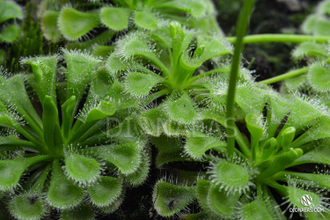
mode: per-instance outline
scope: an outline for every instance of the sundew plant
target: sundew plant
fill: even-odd
[[[141,184],[147,176],[149,160],[148,151],[145,147],[146,137],[136,128],[136,133],[122,134],[127,130],[127,126],[132,126],[137,120],[138,103],[129,100],[121,101],[123,86],[117,81],[113,81],[105,68],[99,68],[100,60],[85,53],[74,51],[63,50],[63,55],[47,57],[36,57],[23,59],[21,63],[32,66],[33,74],[9,76],[3,73],[1,77],[1,132],[0,189],[2,198],[8,201],[8,212],[17,219],[40,219],[55,209],[61,213],[61,219],[95,219],[95,208],[106,213],[112,212],[118,208],[123,199],[126,186]],[[59,75],[64,73],[66,81],[58,81]],[[41,105],[42,112],[36,112],[35,105]],[[61,67],[58,62],[61,58],[67,67]],[[113,115],[111,123],[106,118]],[[5,216],[5,211],[2,206],[1,214]]]
[[[246,36],[255,0],[245,0],[236,27],[236,37],[225,37],[215,19],[216,12],[210,0],[139,0],[90,1],[46,0],[40,3],[37,15],[45,38],[52,43],[70,41],[54,55],[39,55],[21,58],[19,62],[13,60],[13,66],[22,65],[26,71],[11,73],[2,66],[0,70],[0,219],[38,220],[42,219],[85,220],[108,218],[126,218],[117,214],[130,212],[127,201],[136,201],[131,189],[149,185],[148,196],[137,199],[141,204],[149,196],[150,209],[146,210],[150,219],[203,219],[278,220],[302,218],[316,220],[330,218],[329,192],[330,188],[329,168],[330,164],[329,51],[323,47],[330,38],[325,32],[312,32],[317,29],[313,22],[325,22],[329,0],[320,4],[315,15],[311,15],[301,27],[307,35],[267,34]],[[306,66],[257,83],[250,65],[246,67],[241,63],[244,44],[268,42],[299,43],[292,53],[292,58],[308,60]],[[0,13],[0,20],[10,9],[17,14],[6,19],[22,18],[20,8],[11,1],[0,1],[9,10]],[[268,85],[283,80],[287,83],[280,93]],[[18,42],[13,48],[24,46]],[[154,176],[155,170],[162,174]],[[308,32],[307,27],[316,29]]]

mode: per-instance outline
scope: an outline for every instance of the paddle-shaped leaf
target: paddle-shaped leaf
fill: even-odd
[[[11,25],[9,26],[1,32],[0,33],[0,42],[2,41],[10,43],[12,43],[17,39],[20,34],[20,28],[18,26],[14,25]]]
[[[163,81],[163,78],[159,76],[156,74],[148,74],[137,72],[131,72],[126,76],[125,85],[126,83],[126,88],[130,94],[134,96],[141,97],[148,95],[154,86]]]
[[[71,154],[65,157],[65,169],[68,176],[69,177],[73,180],[77,182],[82,184],[86,184],[95,183],[95,182],[100,176],[100,165],[95,159],[76,154]]]
[[[155,186],[153,193],[154,206],[158,213],[162,216],[170,216],[180,211],[185,207],[191,203],[195,198],[195,187],[191,186],[181,186],[173,185],[169,183],[163,181],[159,181]]]
[[[72,41],[77,40],[86,34],[99,25],[100,25],[100,22],[98,17],[97,10],[96,12],[90,11],[92,12],[81,12],[69,7],[66,7],[62,9],[58,18],[58,25],[59,29],[64,37],[67,39]]]
[[[99,207],[105,207],[110,205],[115,201],[116,201],[121,194],[122,192],[122,183],[119,179],[112,177],[106,176],[102,176],[99,181],[95,184],[93,185],[88,187],[87,190],[91,199],[92,203]]]
[[[54,207],[61,209],[65,209],[72,208],[76,206],[80,203],[84,196],[84,189],[80,187],[71,180],[66,177],[62,170],[60,166],[60,162],[58,160],[54,160],[52,168],[52,175],[49,189],[47,193],[47,199],[48,203]]]
[[[144,11],[139,11],[135,13],[135,17],[134,17],[136,25],[140,27],[141,27],[145,29],[152,29],[156,28],[158,23],[159,23],[158,19],[152,12],[147,10],[142,10]]]
[[[329,66],[323,66],[320,64],[315,64],[310,67],[308,72],[307,77],[310,83],[314,89],[320,92],[325,92],[330,90],[330,71]]]
[[[61,37],[61,33],[58,28],[57,23],[58,18],[60,13],[58,11],[54,11],[48,10],[43,14],[41,21],[41,27],[43,32],[46,39],[55,43],[59,41]]]
[[[186,92],[183,92],[182,96],[179,98],[167,104],[167,113],[171,119],[180,123],[187,124],[192,124],[197,118],[197,113],[194,108],[194,105],[192,100]]]
[[[17,18],[23,18],[23,15],[22,10],[19,5],[18,6],[15,2],[9,1],[5,1],[1,0],[0,3],[0,23],[2,23],[10,19]]]
[[[106,7],[105,7],[101,9],[100,14],[100,19],[103,24],[109,28],[116,31],[120,31],[128,27],[129,24],[130,10],[126,8]]]
[[[201,159],[207,150],[214,149],[223,154],[226,150],[226,143],[213,137],[207,135],[200,132],[191,132],[193,133],[189,133],[186,139],[186,143],[184,147],[186,152],[193,158],[196,159]]]

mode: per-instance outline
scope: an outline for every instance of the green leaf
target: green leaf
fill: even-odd
[[[20,220],[24,220],[41,219],[46,213],[46,208],[43,201],[42,200],[38,195],[26,193],[27,194],[22,194],[18,196],[17,196],[9,202],[8,207],[9,209],[11,214],[16,218]],[[36,199],[38,200],[34,200],[34,197],[38,198]]]
[[[241,165],[226,161],[223,160],[218,162],[213,169],[215,169],[210,171],[212,174],[212,182],[217,185],[218,188],[219,186],[219,192],[223,187],[228,193],[229,194],[237,192],[241,193],[242,192],[246,192],[249,188],[249,187],[254,185],[250,180],[251,176],[249,172],[248,168]]]
[[[290,102],[285,99],[281,96],[280,96],[275,93],[270,93],[269,95],[268,93],[267,114],[267,122],[268,128],[266,132],[267,132],[267,137],[275,137],[276,132],[280,124],[284,118],[289,112],[291,110],[291,106]]]
[[[126,92],[125,91],[124,85],[117,81],[115,81],[108,92],[109,102],[110,102],[115,106],[116,110],[117,111],[130,108],[138,107],[139,103],[136,98],[132,96]]]
[[[330,137],[330,132],[329,134],[330,128],[330,118],[326,117],[321,117],[304,133],[295,140],[294,141],[294,142],[289,146],[293,148],[297,148],[307,143],[312,141]]]
[[[89,148],[85,150],[87,152],[91,154],[96,157],[100,158],[115,165],[122,173],[127,175],[130,174],[134,173],[138,168],[140,164],[141,160],[140,155],[140,151],[137,147],[137,144],[133,143],[126,143],[128,144],[114,145],[110,145],[98,146],[93,148]]]
[[[68,138],[69,132],[71,128],[72,123],[74,118],[73,117],[73,112],[76,102],[76,98],[75,96],[71,96],[70,98],[66,100],[64,104],[62,106],[62,123],[61,128],[62,134],[64,138]]]
[[[330,12],[330,1],[328,0],[323,0],[325,1],[321,1],[320,4],[319,2],[316,8],[316,12],[320,14],[329,14]]]
[[[263,119],[262,115],[253,113],[248,113],[245,118],[246,126],[249,131],[251,135],[251,147],[253,151],[258,149],[255,149],[259,142],[263,136],[264,132]],[[255,152],[258,153],[260,152]]]
[[[20,160],[0,160],[0,190],[2,191],[6,191],[10,190],[15,187],[18,183],[25,169],[26,169],[24,161]]]
[[[280,138],[281,142],[282,149],[283,148],[285,150],[290,149],[288,148],[293,146],[290,146],[290,145],[295,137],[296,129],[293,127],[289,127],[285,129],[281,132]]]
[[[253,202],[246,204],[242,206],[240,211],[241,215],[241,218],[245,220],[262,220],[266,219],[269,220],[273,220],[277,219],[275,215],[274,217],[271,213],[271,210],[268,209],[271,207],[267,207],[265,203],[262,198],[258,197]]]
[[[166,67],[161,61],[154,53],[155,52],[153,48],[146,43],[145,37],[146,36],[141,33],[133,33],[129,35],[116,43],[121,46],[118,49],[118,50],[120,54],[118,55],[125,59],[123,60],[128,60],[133,57],[141,57],[148,60],[153,64],[157,66],[160,70],[168,72],[167,68]]]
[[[95,182],[100,176],[100,164],[93,158],[91,158],[76,154],[71,154],[65,157],[65,169],[68,177],[77,182],[81,184],[88,184],[95,183]]]
[[[117,199],[112,203],[108,206],[103,207],[99,207],[100,210],[104,213],[108,214],[112,213],[118,209],[123,202],[124,200],[124,195],[126,194],[122,193],[119,197],[118,199]]]
[[[14,114],[9,113],[9,112],[3,103],[0,100],[0,123],[1,127],[6,127],[14,129],[18,126],[20,118],[16,116],[16,118]]]
[[[40,100],[42,104],[46,95],[52,97],[54,103],[57,102],[56,99],[56,78],[57,62],[57,58],[56,56],[53,56],[49,57],[41,57],[23,60],[24,63],[31,65],[33,73],[35,77],[37,84],[37,85],[36,91]]]
[[[43,102],[43,113],[42,117],[43,119],[44,141],[49,149],[53,152],[57,152],[60,154],[62,154],[61,150],[63,146],[63,141],[62,134],[60,130],[59,120],[57,107],[53,101],[52,97],[46,95]]]
[[[56,159],[53,163],[52,175],[49,189],[47,193],[47,200],[50,205],[59,209],[65,209],[72,208],[78,205],[82,200],[84,196],[84,189],[75,184],[73,181],[68,179],[64,174],[60,166],[60,162]]]
[[[165,152],[161,150],[159,150],[155,163],[156,167],[159,168],[164,164],[172,162],[183,161],[193,161],[193,159],[187,155],[183,154],[186,153],[182,150],[175,152],[170,152],[172,153]]]
[[[147,139],[140,126],[139,125],[138,117],[135,113],[130,115],[126,117],[120,124],[112,129],[108,130],[106,134],[106,140],[110,139],[114,142],[123,143],[127,143],[129,144],[134,143],[135,147],[139,150],[141,150],[145,145]],[[116,120],[115,118],[115,122],[119,122]]]
[[[162,216],[166,217],[171,216],[180,211],[190,204],[195,198],[195,186],[181,186],[173,185],[169,183],[162,181],[158,181],[154,188],[153,194],[154,206],[158,213]]]
[[[189,133],[186,139],[186,143],[184,147],[185,148],[185,152],[193,158],[198,160],[202,159],[202,158],[206,151],[210,150],[211,149],[216,149],[218,152],[223,153],[226,151],[226,143],[213,137],[207,135],[200,132],[193,132]]]
[[[320,104],[310,102],[303,100],[307,98],[302,97],[304,98],[296,97],[293,104],[294,105],[291,111],[288,119],[282,130],[290,126],[292,126],[296,128],[297,132],[296,131],[297,134],[307,126],[309,122],[324,115],[324,114],[323,110],[319,107],[321,107]]]
[[[138,168],[134,173],[127,175],[125,177],[133,186],[137,186],[143,184],[145,181],[147,179],[150,167],[151,159],[150,153],[146,152],[143,152],[142,154],[140,166]]]
[[[103,67],[98,68],[96,72],[91,76],[92,80],[88,96],[86,102],[88,103],[92,101],[104,99],[108,93],[114,80],[113,78],[107,69],[106,66],[101,66]]]
[[[11,25],[9,26],[0,33],[0,42],[2,41],[10,43],[12,43],[19,37],[20,33],[20,28],[18,26],[14,25]]]
[[[293,206],[301,209],[306,208],[301,201],[302,197],[306,195],[310,196],[312,198],[312,202],[310,206],[307,206],[312,209],[316,208],[320,208],[323,207],[322,202],[323,202],[320,196],[315,193],[305,190],[296,187],[288,186],[290,187],[286,187],[288,195],[287,194],[287,198]]]
[[[41,27],[45,38],[50,41],[54,43],[58,43],[61,38],[61,33],[58,28],[57,23],[58,18],[60,14],[58,11],[46,10],[42,16],[41,21]]]
[[[98,35],[93,37],[92,39],[80,42],[78,41],[69,42],[66,44],[66,48],[68,49],[75,50],[73,49],[80,50],[86,50],[90,52],[92,52],[95,46],[98,45],[102,45],[106,44],[115,36],[116,32],[112,30],[108,29]],[[94,55],[97,56],[98,58],[98,55]]]
[[[315,90],[319,92],[326,92],[330,90],[330,71],[329,66],[324,66],[321,64],[313,64],[309,69],[308,74],[307,72],[307,77],[310,83]]]
[[[59,29],[64,37],[68,40],[72,41],[77,40],[89,32],[96,27],[100,25],[100,22],[98,16],[98,12],[81,12],[69,7],[66,7],[62,9],[58,18],[58,25]]]
[[[257,90],[254,86],[248,85],[239,85],[237,88],[235,99],[236,102],[243,111],[245,114],[254,113],[261,113],[265,105],[265,101],[266,101],[263,94],[261,93],[264,91]]]
[[[25,121],[29,123],[30,127],[33,127],[34,131],[37,132],[42,130],[42,122],[39,116],[36,112],[28,96],[25,87],[23,75],[17,74],[10,78],[5,81],[0,74],[0,98],[4,103],[10,106],[14,104],[16,109],[15,111],[19,113]]]
[[[158,107],[150,109],[146,111],[142,112],[139,118],[141,125],[145,132],[150,135],[153,136],[159,137],[162,133],[163,132],[163,128],[164,118],[166,119],[166,115],[162,108],[164,106],[158,106]]]
[[[298,181],[305,180],[309,181],[309,183],[311,183],[317,188],[322,188],[327,187],[325,188],[330,189],[330,177],[329,175],[320,173],[320,174],[305,173],[301,173],[288,171],[283,171],[285,172],[281,172],[277,175],[281,176],[285,176],[285,179],[287,175],[291,176],[289,177],[295,179],[296,177]]]
[[[186,51],[181,58],[181,64],[184,69],[190,70],[194,70],[198,68],[205,62],[210,59],[220,55],[231,54],[233,50],[231,45],[226,41],[223,39],[218,37],[208,36],[202,35],[197,37],[198,44],[193,56],[194,57],[190,57],[189,52],[190,51]]]
[[[186,124],[190,124],[194,123],[197,119],[197,113],[194,108],[192,99],[190,98],[188,94],[184,91],[181,97],[168,103],[166,107],[166,111],[170,118],[180,123]]]
[[[87,204],[83,204],[83,203],[73,209],[70,209],[62,211],[61,216],[61,220],[91,220],[95,219],[95,213],[93,209],[89,206]]]
[[[302,74],[304,75],[301,75],[294,77],[284,80],[285,85],[290,88],[290,89],[294,91],[299,89],[300,88],[306,83],[307,79],[307,75],[306,74]]]
[[[330,34],[330,21],[324,18],[321,18],[317,19],[314,29],[314,33],[315,35],[324,36],[329,36]]]
[[[86,118],[84,121],[85,123],[94,122],[105,118],[114,114],[116,110],[114,105],[111,103],[105,101],[101,101],[96,107],[91,109],[87,114]]]
[[[83,95],[90,79],[91,73],[97,64],[102,61],[88,54],[83,53],[79,51],[70,51],[63,49],[66,58],[67,66],[66,79],[67,77],[67,99],[74,95],[75,95],[77,99],[77,103],[79,102]]]
[[[114,46],[108,46],[98,45],[93,48],[92,55],[96,57],[100,57],[105,58],[109,57],[109,56],[114,50]]]
[[[165,2],[154,7],[160,10],[164,8],[164,9],[168,9],[172,10],[175,9],[183,11],[193,16],[194,17],[201,17],[205,15],[206,13],[206,9],[207,5],[202,1],[198,0],[181,0],[177,1],[171,1]]]
[[[26,158],[28,159],[7,160],[0,160],[0,191],[8,191],[15,187],[18,183],[24,171],[29,167],[49,159],[49,156],[35,156],[37,157]]]
[[[275,156],[272,160],[269,166],[264,170],[263,170],[257,178],[258,180],[264,179],[271,176],[272,175],[289,167],[300,157],[301,157],[303,153],[301,149],[297,148],[295,149],[291,148],[286,151],[282,151],[276,155]]]
[[[301,164],[310,163],[317,163],[326,164],[330,165],[330,143],[329,139],[325,139],[322,143],[321,145],[305,154],[296,160],[294,164],[292,164],[293,166]]]
[[[325,47],[324,45],[313,42],[304,42],[300,44],[293,50],[292,55],[292,57],[296,59],[302,59],[306,56],[310,56],[314,58],[316,58],[321,57],[319,58],[327,57],[328,52]]]
[[[101,9],[100,14],[100,19],[103,24],[109,28],[112,29],[116,31],[120,31],[128,27],[129,23],[130,13],[130,9],[125,8],[105,7]]]
[[[0,3],[0,23],[2,23],[7,20],[17,18],[22,19],[23,17],[23,15],[22,10],[20,6],[14,2],[10,1],[3,1],[1,0]]]
[[[314,32],[315,26],[318,19],[318,16],[315,14],[311,14],[313,15],[309,15],[304,21],[301,27],[301,30],[304,32],[302,33],[309,34],[313,34]]]
[[[197,200],[199,204],[202,208],[204,210],[208,212],[210,211],[210,209],[208,205],[207,195],[209,194],[209,191],[211,187],[211,181],[200,179],[197,180],[196,194]]]
[[[147,10],[142,10],[144,11],[137,11],[134,18],[135,22],[138,25],[136,26],[142,27],[142,28],[151,30],[156,28],[158,23],[159,23],[158,19],[152,12]]]
[[[148,74],[137,72],[129,72],[127,76],[126,77],[125,84],[126,88],[131,95],[138,97],[142,97],[148,95],[152,89],[154,87],[159,83],[163,81],[163,78],[159,76],[156,74]]]
[[[166,153],[170,153],[180,151],[181,149],[182,144],[180,138],[173,137],[169,137],[165,135],[161,135],[158,137],[152,136],[151,139],[152,139],[152,143],[160,150]]]
[[[209,190],[207,197],[208,206],[211,211],[215,214],[221,217],[226,218],[232,218],[235,211],[235,207],[241,195],[241,194],[237,192],[229,194],[228,195],[225,189],[223,189],[219,190],[219,186],[213,185],[212,185]]]
[[[98,207],[105,207],[110,205],[118,199],[122,192],[122,182],[118,179],[113,177],[107,176],[102,176],[99,181],[95,184],[87,187],[87,190],[91,199],[91,202]]]

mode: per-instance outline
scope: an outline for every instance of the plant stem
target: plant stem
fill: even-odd
[[[204,73],[200,74],[196,76],[192,77],[191,78],[188,82],[187,84],[190,84],[200,79],[213,74],[216,73],[226,73],[230,72],[228,70],[228,68],[216,68],[218,69],[214,69]]]
[[[284,74],[268,79],[258,82],[258,84],[271,84],[287,79],[298,76],[304,74],[308,71],[309,67],[304,67],[302,68],[290,71]]]
[[[287,79],[291,78],[307,73],[309,69],[309,66],[298,69],[294,70],[293,70],[278,76],[274,77],[258,82],[258,84],[271,84]],[[330,59],[327,59],[322,62],[329,63],[330,61]]]
[[[257,34],[259,35],[254,35],[246,36],[244,39],[243,43],[245,44],[266,43],[272,42],[276,43],[300,43],[308,41],[312,41],[318,43],[326,43],[330,40],[330,36],[317,36],[301,35],[281,34]],[[237,38],[235,37],[227,37],[226,39],[230,42],[234,44],[236,44]]]
[[[239,17],[237,25],[236,42],[231,69],[227,101],[227,116],[226,120],[227,124],[227,147],[228,157],[232,157],[234,152],[235,146],[235,133],[234,104],[235,94],[237,78],[239,67],[241,57],[240,57],[243,46],[243,39],[246,34],[248,25],[249,18],[254,4],[255,0],[245,0],[243,5],[243,9]]]

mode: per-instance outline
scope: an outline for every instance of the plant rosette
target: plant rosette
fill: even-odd
[[[154,190],[155,206],[159,214],[163,216],[171,216],[187,207],[192,201],[197,200],[202,211],[198,213],[185,215],[184,219],[197,219],[203,217],[203,219],[286,219],[284,213],[288,211],[287,216],[292,217],[293,213],[289,210],[308,208],[316,212],[299,212],[308,219],[322,219],[330,214],[326,193],[330,190],[329,179],[327,168],[329,164],[330,116],[329,109],[318,100],[295,94],[285,98],[270,89],[261,89],[255,86],[248,87],[238,84],[235,102],[245,115],[244,120],[237,119],[235,128],[236,149],[233,157],[228,157],[226,147],[225,138],[216,137],[209,127],[203,130],[199,129],[184,136],[185,141],[181,148],[187,157],[186,161],[199,161],[203,164],[209,164],[205,171],[196,173],[196,180],[189,185],[172,184],[161,181],[157,183]],[[224,130],[226,123],[225,113],[211,107],[204,111],[204,120],[211,120],[209,124],[218,125],[217,130]],[[314,173],[309,173],[301,165],[318,164],[324,168],[316,169]],[[301,198],[306,195],[310,196],[313,202],[306,208],[301,202]],[[166,192],[176,191],[176,196],[171,197],[170,202],[166,197]],[[172,199],[178,206],[170,211],[169,207]],[[280,204],[276,200],[277,194],[285,200]],[[156,146],[163,147],[161,142],[156,142]],[[179,138],[178,143],[182,143]]]
[[[120,205],[123,200],[126,189],[131,186],[136,186],[144,182],[148,174],[150,157],[148,151],[145,147],[146,138],[139,127],[137,114],[141,109],[136,100],[125,95],[123,85],[113,79],[103,66],[101,60],[81,51],[71,51],[63,49],[63,56],[37,57],[22,59],[22,63],[31,66],[33,74],[18,74],[13,76],[3,73],[0,77],[0,124],[1,128],[0,145],[0,194],[3,198],[11,215],[18,219],[31,220],[41,219],[55,209],[61,212],[61,219],[94,219],[98,210],[107,213],[115,211]],[[66,68],[60,66],[62,62],[57,62],[61,58],[65,59]]]

